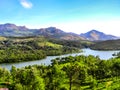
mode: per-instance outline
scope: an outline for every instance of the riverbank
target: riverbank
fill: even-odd
[[[13,63],[6,63],[0,64],[1,67],[6,68],[9,70],[10,70],[13,65],[18,68],[20,68],[31,65],[35,65],[35,64],[39,65],[43,64],[44,65],[50,65],[51,64],[51,60],[57,58],[71,56],[85,55],[86,56],[91,55],[95,56],[99,56],[99,58],[103,60],[107,60],[114,57],[111,55],[114,53],[120,52],[118,51],[104,51],[92,50],[88,48],[85,49],[82,49],[83,52],[79,53],[75,53],[62,55],[56,56],[48,56],[44,59],[32,61],[23,62]]]

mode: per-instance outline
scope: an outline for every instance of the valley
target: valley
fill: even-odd
[[[0,90],[120,90],[120,0],[0,0]]]
[[[108,35],[101,32],[95,30],[91,30],[91,31],[84,34],[67,33],[61,30],[54,27],[52,27],[41,29],[37,29],[31,30],[27,28],[24,26],[17,26],[14,24],[6,24],[4,25],[0,25],[0,67],[0,88],[9,88],[9,90],[115,90],[113,89],[118,90],[120,87],[119,83],[120,79],[119,71],[120,67],[119,63],[120,59],[119,55],[120,47],[119,49],[120,41],[118,37],[112,35]],[[115,56],[112,55],[115,54]],[[119,53],[117,54],[114,53]]]

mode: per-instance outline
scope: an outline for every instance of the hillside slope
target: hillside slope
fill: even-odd
[[[90,47],[91,49],[102,50],[120,50],[120,39],[116,40],[109,40],[105,41],[97,42]]]

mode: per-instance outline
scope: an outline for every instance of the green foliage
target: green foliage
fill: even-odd
[[[51,56],[65,54],[77,52],[81,52],[80,51],[78,48],[72,47],[67,46],[58,44],[54,42],[54,43],[43,37],[19,37],[13,38],[13,37],[11,38],[6,38],[6,40],[4,40],[4,39],[0,41],[0,63],[4,63],[19,62],[24,61],[37,60],[45,58],[47,56]]]
[[[96,42],[90,46],[91,49],[98,50],[120,50],[120,39],[116,40],[112,40],[102,41]]]
[[[105,61],[100,59],[99,57],[95,57],[91,55],[87,56],[79,55],[81,56],[76,56],[74,57],[72,56],[60,58],[55,58],[57,59],[52,60],[52,64],[48,66],[40,65],[29,66],[24,68],[18,69],[16,67],[12,66],[12,68],[10,71],[10,72],[6,70],[1,68],[0,70],[1,74],[1,82],[1,87],[6,87],[10,89],[11,90],[112,90],[119,89],[120,87],[119,83],[120,81],[120,70],[119,72],[120,66],[120,60],[119,58],[115,58],[108,60]]]
[[[74,56],[71,56],[59,58],[52,60],[52,64],[48,66],[42,65],[38,65],[28,66],[19,69],[13,66],[11,70],[9,71],[3,68],[0,68],[0,88],[9,88],[9,90],[119,90],[120,86],[119,84],[120,82],[120,61],[119,52],[117,56],[118,57],[107,60],[102,60],[97,56],[95,57],[91,55],[87,56],[82,55],[73,57]],[[20,38],[10,38],[5,40],[1,40],[0,43],[0,63],[17,62],[35,60],[44,58],[48,55],[59,55],[68,53],[79,52],[78,48],[87,47],[92,43],[81,41],[83,42],[78,42],[76,45],[76,41],[60,41],[58,40],[52,41],[52,39],[47,39],[43,37],[22,37]]]
[[[0,63],[4,63],[17,62],[25,61],[36,60],[41,59],[46,57],[45,53],[41,50],[28,50],[26,51],[14,49],[8,49],[6,50],[0,50],[0,57],[1,55],[0,59]]]
[[[79,55],[81,56],[74,56],[76,57],[71,56],[67,57],[57,58],[53,60],[52,59],[52,64],[48,66],[40,65],[38,65],[28,66],[24,68],[18,69],[16,67],[12,66],[12,68],[10,71],[10,72],[3,68],[0,68],[0,87],[4,88],[8,88],[11,90],[119,90],[120,86],[119,84],[120,82],[120,58],[113,58],[109,60],[105,61],[104,60],[100,60],[99,57],[95,57],[91,55],[87,56]]]
[[[49,39],[49,41],[55,43],[65,46],[73,47],[80,48],[86,48],[92,45],[93,44],[95,44],[93,42],[85,40],[63,40],[53,39]]]
[[[17,89],[22,90],[23,90],[23,88],[21,84],[19,83],[14,86],[14,90],[19,90]]]

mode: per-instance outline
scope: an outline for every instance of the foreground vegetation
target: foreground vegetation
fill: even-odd
[[[19,69],[13,66],[11,70],[9,71],[3,68],[0,68],[0,87],[4,88],[5,87],[10,89],[11,90],[119,90],[120,88],[120,58],[118,57],[108,60],[99,60],[101,59],[97,56],[95,57],[91,55],[87,56],[79,55],[81,56],[77,56],[73,57],[72,56],[59,58],[52,60],[52,64],[48,66],[40,65],[29,66]]]

